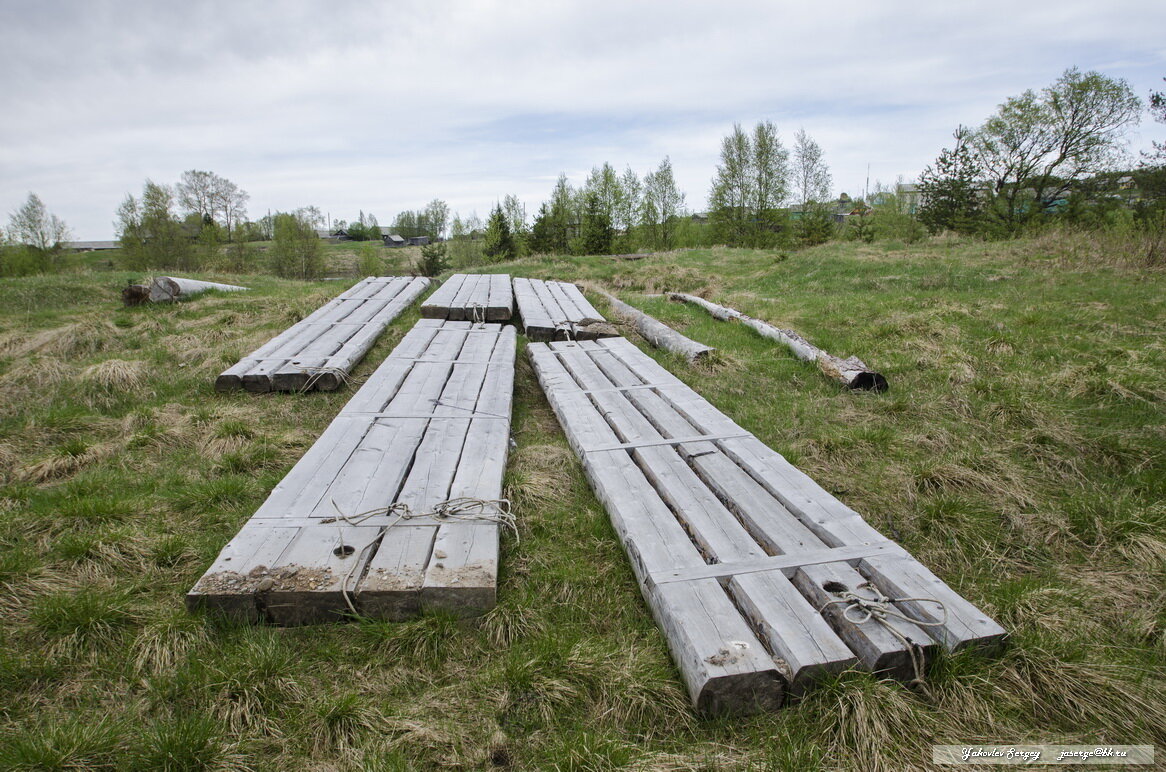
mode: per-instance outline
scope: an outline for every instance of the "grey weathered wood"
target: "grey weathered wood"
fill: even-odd
[[[582,294],[576,285],[562,282],[514,278],[514,293],[525,334],[531,340],[539,341],[560,340],[587,340],[618,335],[615,328],[607,323]]]
[[[682,355],[691,362],[705,357],[715,350],[714,348],[691,340],[659,321],[603,291],[596,289],[595,291],[607,299],[615,313],[631,322],[639,334],[655,347]]]
[[[226,392],[239,387],[254,392],[302,390],[309,387],[322,390],[333,390],[342,384],[347,374],[363,357],[388,325],[429,286],[429,280],[422,277],[369,277],[323,305],[307,317],[281,333],[225,371],[216,380],[215,389]]]
[[[422,305],[422,316],[426,318],[475,321],[505,321],[510,319],[513,313],[514,298],[509,276],[504,274],[454,274],[441,285]]]
[[[423,318],[439,319],[443,320],[449,318],[449,309],[463,284],[468,277],[464,274],[454,274],[444,281],[423,303],[421,307],[421,314]]]
[[[820,615],[780,571],[769,571],[732,576],[727,587],[742,612],[773,653],[779,669],[790,683],[790,694],[802,695],[814,682],[826,676],[838,673],[857,664],[858,658],[833,631]]]
[[[953,590],[924,566],[908,556],[891,556],[866,557],[858,563],[858,571],[890,597],[933,599],[943,604],[946,614],[935,604],[924,601],[907,601],[896,603],[895,607],[905,611],[913,618],[933,622],[945,622],[942,626],[927,628],[931,635],[951,650],[973,647],[987,653],[997,652],[1004,645],[1007,635],[1002,627]]]
[[[714,580],[698,580],[692,582],[659,586],[649,592],[650,607],[666,638],[674,660],[678,666],[693,704],[698,711],[710,714],[730,713],[740,715],[781,708],[785,697],[785,681],[773,660],[742,618],[720,584]]]
[[[516,340],[513,327],[502,328],[494,343],[477,398],[473,404],[462,404],[460,411],[472,410],[485,416],[468,422],[459,462],[448,490],[448,499],[471,498],[486,500],[502,500],[504,473],[508,451]],[[439,526],[434,546],[433,557],[423,582],[421,601],[423,607],[447,609],[463,615],[481,613],[495,606],[499,558],[500,526],[496,523],[453,520]]]
[[[990,649],[999,643],[1002,630],[855,513],[624,339],[531,343],[527,349],[537,377],[595,493],[609,513],[649,606],[663,630],[696,704],[748,711],[748,691],[705,689],[721,677],[692,655],[710,604],[716,605],[723,630],[740,625],[757,633],[756,641],[772,658],[740,664],[729,682],[764,683],[776,673],[799,695],[817,679],[861,661],[861,666],[907,680],[914,677],[912,650],[918,644],[925,662],[940,641],[952,649],[976,644]],[[846,620],[841,606],[828,605],[842,585],[867,599],[913,597],[949,599],[954,618],[942,628],[923,628],[906,620],[890,620],[895,632],[875,621],[856,624]],[[902,601],[911,618],[927,623],[925,602]]]
[[[149,299],[155,302],[171,301],[186,297],[210,290],[229,291],[245,291],[250,288],[241,286],[176,277],[155,277],[150,286]]]
[[[229,549],[190,593],[189,604],[222,609],[242,618],[264,619],[280,624],[304,624],[337,618],[350,612],[350,603],[365,615],[397,619],[429,606],[464,615],[483,612],[495,604],[500,523],[496,521],[443,519],[431,514],[436,506],[453,497],[499,500],[507,450],[515,348],[515,330],[497,325],[423,320],[415,326],[275,489]],[[263,533],[280,537],[265,547]],[[408,505],[407,512],[386,508],[394,504]]]
[[[210,609],[239,621],[253,623],[263,620],[263,614],[256,601],[256,596],[268,577],[268,567],[275,562],[298,533],[299,528],[245,525],[224,548],[216,559],[187,595],[186,602],[189,610]]]
[[[906,643],[886,628],[891,626],[906,640],[920,648],[925,664],[934,656],[935,642],[923,629],[895,617],[888,617],[885,624],[872,619],[860,624],[853,623],[845,617],[845,604],[828,605],[833,601],[839,600],[843,591],[851,591],[864,597],[875,598],[875,594],[865,587],[867,580],[846,563],[826,563],[802,566],[792,577],[793,583],[807,600],[824,616],[836,633],[857,655],[864,668],[876,673],[884,673],[899,680],[910,681],[914,676],[911,654]]]
[[[755,330],[758,334],[786,345],[799,360],[815,362],[825,374],[849,388],[879,391],[885,391],[889,386],[883,374],[874,371],[856,357],[841,358],[830,354],[816,347],[795,331],[778,328],[744,314],[734,309],[718,305],[699,297],[681,293],[668,293],[671,299],[701,306],[715,318],[722,321],[735,320]]]

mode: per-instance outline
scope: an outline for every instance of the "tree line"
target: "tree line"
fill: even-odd
[[[1052,221],[1104,225],[1119,221],[1166,230],[1166,148],[1157,142],[1138,168],[1129,168],[1123,146],[1129,129],[1138,123],[1144,105],[1125,81],[1071,67],[1047,88],[1007,99],[980,126],[956,128],[953,144],[924,169],[915,190],[877,185],[869,199],[832,198],[830,170],[820,145],[802,129],[787,150],[774,123],[765,120],[748,129],[738,124],[722,139],[719,159],[709,186],[707,214],[690,215],[668,156],[642,176],[629,166],[619,173],[608,161],[597,166],[576,186],[562,173],[532,216],[516,195],[505,195],[482,222],[475,213],[463,218],[440,199],[396,215],[389,230],[404,237],[425,236],[448,245],[428,253],[428,269],[437,269],[450,260],[459,265],[506,260],[530,254],[607,254],[719,244],[743,247],[781,248],[815,244],[834,238],[915,240],[942,230],[996,237],[1014,236]],[[374,215],[360,211],[355,220],[329,222],[315,205],[248,220],[249,194],[235,183],[209,171],[189,170],[172,186],[147,180],[139,197],[129,194],[118,207],[116,226],[126,268],[192,270],[226,260],[230,269],[253,270],[261,263],[279,275],[311,278],[324,270],[317,229],[342,230],[353,240],[381,240],[383,231]],[[69,228],[32,193],[0,237],[0,275],[58,268]],[[1152,117],[1166,123],[1166,97],[1155,91],[1148,100]],[[1136,200],[1112,195],[1116,179],[1137,190]],[[254,241],[273,242],[263,260]]]

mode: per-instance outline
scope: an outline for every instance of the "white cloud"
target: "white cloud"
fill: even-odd
[[[646,173],[668,154],[692,206],[702,206],[722,137],[736,121],[774,120],[788,143],[801,125],[823,146],[838,189],[860,191],[869,161],[873,180],[915,175],[939,151],[957,124],[979,123],[1007,96],[1046,85],[1072,64],[1128,79],[1140,95],[1164,85],[1166,7],[1159,2],[1068,0],[1052,8],[997,1],[967,5],[887,2],[846,7],[765,2],[690,3],[408,2],[246,2],[136,3],[114,2],[8,4],[0,12],[0,68],[6,109],[0,117],[0,206],[11,211],[33,189],[84,238],[110,237],[114,208],[126,192],[139,192],[145,177],[172,182],[184,168],[211,169],[252,192],[252,214],[311,203],[347,219],[363,208],[384,220],[440,196],[456,209],[484,211],[506,193],[517,193],[534,210],[561,170],[577,179],[602,161]],[[1144,125],[1141,145],[1166,136],[1161,125]]]

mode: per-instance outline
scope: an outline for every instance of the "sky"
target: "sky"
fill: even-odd
[[[476,212],[482,219],[505,194],[518,195],[532,216],[561,173],[580,185],[591,168],[606,162],[645,175],[668,156],[690,211],[704,210],[722,139],[738,124],[774,121],[787,148],[800,128],[820,143],[833,175],[833,191],[860,195],[868,183],[912,180],[949,142],[956,126],[981,124],[1008,97],[1047,86],[1072,65],[1126,80],[1139,98],[1166,87],[1166,3],[1161,0],[1062,0],[1051,3],[880,0],[876,3],[815,3],[768,0],[571,2],[551,0],[314,1],[0,0],[0,228],[32,191],[82,239],[115,239],[115,209],[127,194],[140,195],[145,179],[172,185],[187,169],[211,170],[250,193],[250,217],[314,204],[334,219],[353,220],[362,209],[388,225],[397,213],[439,198],[464,217]],[[1134,154],[1166,135],[1147,113],[1129,141]]]

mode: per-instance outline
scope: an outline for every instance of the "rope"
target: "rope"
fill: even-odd
[[[414,512],[406,502],[397,502],[386,507],[377,508],[353,515],[344,515],[334,500],[330,501],[337,513],[336,517],[321,519],[321,524],[342,523],[358,526],[373,517],[385,515],[396,516],[389,524],[359,550],[352,553],[355,558],[341,581],[341,594],[353,615],[359,616],[349,585],[355,572],[361,564],[360,558],[380,540],[388,529],[404,521],[417,518],[430,517],[440,520],[495,522],[511,530],[518,544],[520,537],[509,499],[481,499],[470,497],[458,497],[438,503],[429,512]],[[345,547],[342,534],[340,540],[341,555]]]
[[[297,366],[299,370],[310,375],[300,392],[306,392],[312,389],[319,380],[325,375],[331,374],[337,377],[343,385],[347,385],[351,383],[351,379],[348,372],[341,368],[323,366],[319,367],[305,366]]]
[[[947,624],[948,612],[944,603],[934,598],[918,597],[890,598],[869,582],[867,586],[875,597],[868,598],[849,590],[842,591],[839,598],[826,602],[819,610],[820,614],[830,606],[846,604],[841,615],[846,621],[858,626],[872,620],[881,625],[903,644],[910,656],[914,677],[907,686],[930,696],[924,680],[924,663],[923,649],[891,624],[889,619],[896,618],[920,627],[941,627]],[[892,606],[909,602],[932,603],[942,612],[942,620],[935,622],[916,619]],[[858,614],[852,617],[852,612],[857,609]]]
[[[472,301],[467,307],[470,311],[472,324],[479,326],[484,326],[486,321],[486,313],[487,309],[480,304]]]

